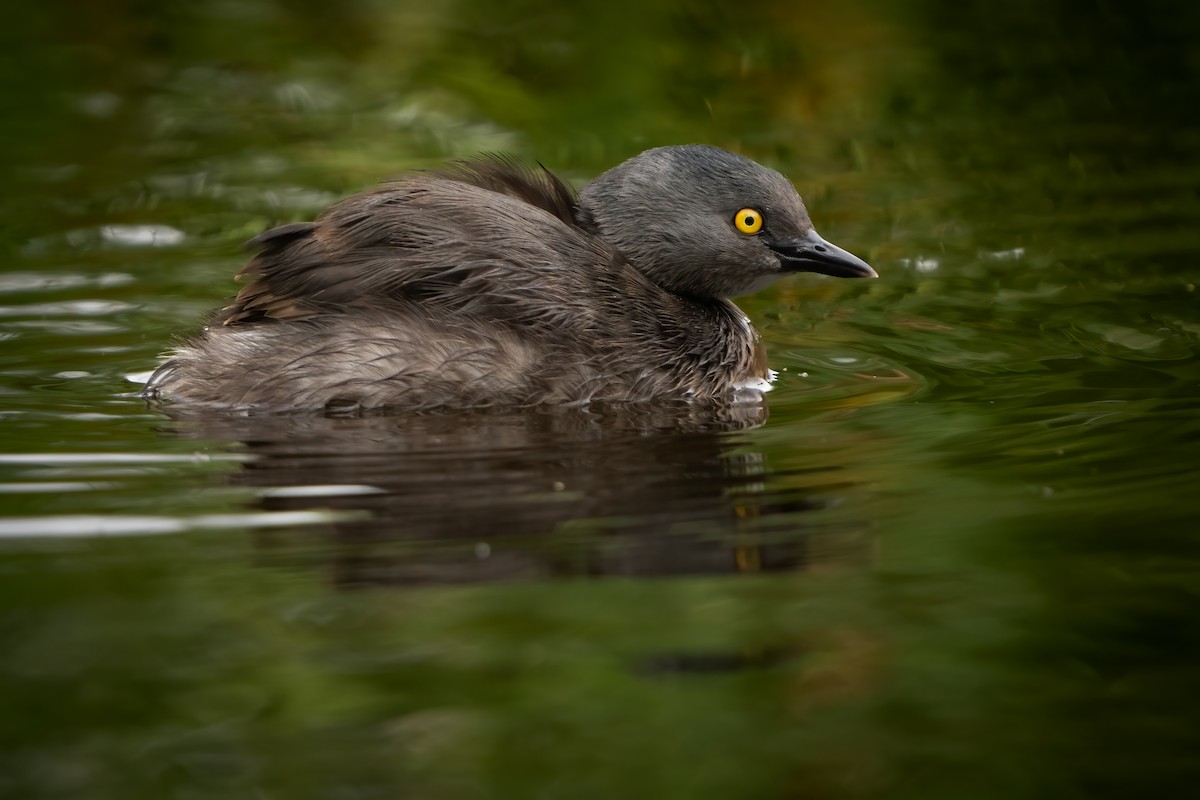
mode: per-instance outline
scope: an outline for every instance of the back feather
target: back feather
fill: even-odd
[[[625,262],[614,249],[576,226],[574,191],[543,167],[533,170],[510,158],[493,156],[454,165],[445,171],[413,173],[374,190],[336,203],[312,223],[292,223],[267,231],[247,243],[262,249],[238,277],[248,281],[231,304],[219,312],[215,322],[225,326],[255,325],[336,313],[351,307],[419,307],[425,312],[474,314],[513,327],[564,331],[563,327],[586,328],[592,313],[578,305],[595,280],[610,280]],[[579,270],[561,270],[565,259],[579,266]]]
[[[516,198],[550,213],[569,225],[576,226],[575,214],[577,199],[576,192],[539,162],[537,171],[532,169],[516,158],[505,154],[486,154],[474,160],[462,161],[435,173],[447,178],[463,182]]]

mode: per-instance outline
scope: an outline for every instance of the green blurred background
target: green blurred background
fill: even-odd
[[[581,2],[402,2],[57,0],[9,7],[0,36],[0,425],[0,795],[13,798],[382,797],[1110,798],[1187,795],[1200,779],[1198,446],[1200,442],[1200,163],[1200,5],[1182,2]],[[781,373],[766,426],[736,433],[576,430],[557,419],[503,441],[489,427],[417,433],[346,421],[335,428],[177,425],[127,396],[128,380],[233,291],[242,240],[406,169],[496,149],[541,162],[577,185],[647,146],[707,141],[746,153],[792,177],[824,236],[869,259],[884,277],[869,284],[795,279],[744,301]],[[397,506],[363,506],[373,523],[342,529],[328,519],[264,532],[274,487],[325,482],[385,484]],[[480,552],[477,538],[548,571],[408,582],[395,576]],[[664,536],[673,564],[711,545],[730,555],[727,569],[658,574],[635,547],[624,572],[603,559]],[[780,571],[749,569],[744,542],[803,550]],[[433,535],[457,509],[475,514],[460,540]]]

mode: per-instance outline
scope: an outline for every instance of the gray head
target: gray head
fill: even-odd
[[[779,276],[805,270],[840,277],[876,277],[876,273],[861,259],[823,240],[815,231],[797,191],[784,176],[741,156],[712,146],[689,145],[653,148],[613,168],[584,187],[579,196],[579,220],[621,250],[629,260],[655,283],[673,292],[701,298],[724,298],[755,291]]]

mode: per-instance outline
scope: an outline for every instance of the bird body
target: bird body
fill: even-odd
[[[720,398],[769,380],[764,350],[748,319],[728,298],[784,274],[797,248],[825,246],[842,255],[839,268],[874,275],[864,263],[815,236],[795,189],[777,173],[715,147],[689,146],[653,149],[607,172],[578,196],[551,174],[499,158],[466,163],[442,171],[415,173],[333,205],[314,222],[284,225],[251,240],[260,251],[240,275],[248,282],[201,334],[176,350],[148,381],[146,393],[174,402],[238,408],[421,408],[635,401],[669,397]],[[753,210],[764,218],[761,232],[739,232],[732,215]]]

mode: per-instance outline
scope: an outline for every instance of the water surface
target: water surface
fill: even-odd
[[[409,4],[208,1],[174,7],[44,4],[14,13],[5,50],[0,306],[0,795],[18,797],[884,797],[957,798],[1181,796],[1200,778],[1197,729],[1200,383],[1197,14],[1182,2],[1129,11],[1083,2],[941,5],[886,3],[601,4],[576,12],[546,2]],[[712,412],[685,405],[363,417],[213,417],[145,407],[130,380],[234,291],[241,242],[272,224],[308,218],[334,199],[401,170],[494,149],[540,161],[578,184],[645,147],[693,140],[734,148],[793,177],[824,236],[870,260],[883,279],[848,283],[802,275],[740,302],[762,332],[779,379],[766,404]]]

